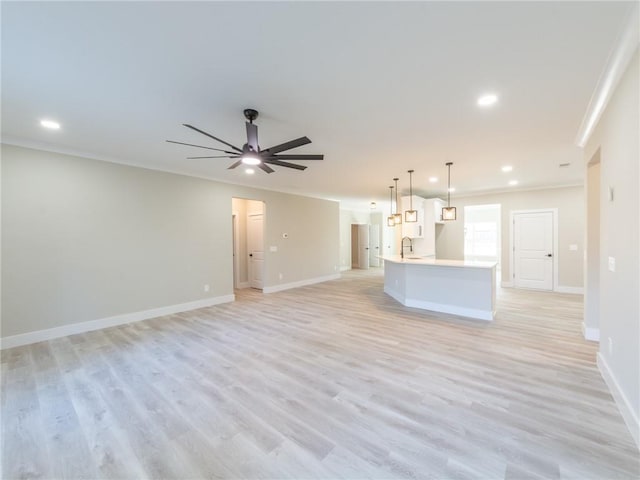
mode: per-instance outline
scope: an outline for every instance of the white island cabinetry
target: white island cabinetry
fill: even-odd
[[[381,256],[384,261],[384,292],[405,306],[469,317],[488,321],[493,320],[495,312],[495,262],[477,262],[453,260],[439,260],[432,258],[408,257],[402,258],[398,255]]]

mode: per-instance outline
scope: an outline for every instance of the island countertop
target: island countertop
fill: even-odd
[[[490,269],[496,267],[497,263],[495,262],[461,260],[439,259],[432,257],[422,257],[409,254],[404,256],[404,259],[399,255],[383,255],[378,257],[383,260],[395,263],[436,266],[449,267],[465,267]]]

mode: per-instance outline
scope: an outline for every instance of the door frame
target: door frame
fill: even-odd
[[[544,213],[552,213],[553,239],[553,264],[552,287],[551,291],[557,291],[559,274],[558,269],[558,208],[540,208],[542,209],[518,210],[511,210],[509,220],[509,264],[511,276],[508,282],[502,282],[503,286],[515,287],[515,279],[514,256],[515,247],[514,242],[514,233],[515,216],[519,214]]]
[[[239,288],[238,283],[239,285],[239,246],[238,217],[238,213],[232,212],[232,245],[233,267],[233,286],[234,290]]]

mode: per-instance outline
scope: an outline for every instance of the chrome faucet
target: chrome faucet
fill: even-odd
[[[410,243],[409,248],[410,246],[410,250],[411,254],[413,252],[412,243],[412,238],[408,237],[403,237],[401,241],[401,250],[400,254],[402,259],[404,258],[404,243],[405,239],[408,239]]]

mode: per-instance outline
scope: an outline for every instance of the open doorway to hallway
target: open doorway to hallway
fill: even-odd
[[[264,245],[265,204],[261,201],[233,198],[232,205],[233,251],[233,273],[234,289],[252,288],[262,290],[263,284],[265,264]]]

